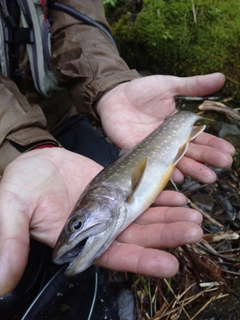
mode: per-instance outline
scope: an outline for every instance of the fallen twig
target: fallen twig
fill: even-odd
[[[209,242],[216,242],[224,240],[235,240],[239,238],[239,234],[236,233],[230,230],[226,231],[220,232],[208,234],[204,234],[203,239]]]
[[[224,104],[219,102],[206,100],[199,106],[198,105],[198,109],[202,111],[214,111],[222,113],[231,118],[239,122],[240,120],[240,115],[236,109],[231,109],[233,108],[228,107]]]
[[[198,206],[194,203],[188,198],[187,199],[187,204],[191,206],[194,209],[198,211],[202,214],[204,218],[211,222],[212,224],[217,226],[221,229],[225,228],[224,227],[224,226],[211,217]]]

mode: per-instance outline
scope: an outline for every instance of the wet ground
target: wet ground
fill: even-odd
[[[234,292],[234,294],[230,294],[223,297],[219,299],[214,300],[194,319],[199,320],[239,320],[240,318],[240,282],[239,278],[235,278],[230,285],[232,289]],[[197,305],[191,309],[190,315],[194,315],[200,308],[200,307],[201,306]],[[185,319],[189,319],[187,318],[185,316]],[[184,319],[184,317],[183,316],[182,320]]]
[[[187,188],[187,181],[183,188],[183,192],[189,195],[192,202],[203,210],[207,215],[204,219],[203,229],[205,234],[204,239],[210,246],[208,250],[204,250],[212,264],[211,268],[215,267],[214,273],[209,272],[210,280],[220,282],[222,285],[215,293],[206,295],[203,302],[194,306],[189,314],[191,318],[202,320],[210,319],[213,320],[223,320],[221,319],[235,320],[240,319],[240,279],[239,275],[240,269],[240,242],[238,237],[240,232],[240,125],[239,114],[230,113],[223,109],[218,112],[214,111],[206,112],[203,114],[217,120],[208,126],[208,132],[212,133],[227,140],[235,146],[236,152],[232,168],[222,170],[215,168],[218,178],[215,184],[206,186],[191,192],[190,189],[194,186]],[[230,102],[225,104],[235,110],[235,104]],[[215,234],[220,234],[223,238],[212,239]],[[201,311],[197,317],[193,316],[199,311]],[[185,316],[181,318],[190,319]],[[207,218],[210,216],[213,220]],[[213,248],[214,252],[210,252]]]

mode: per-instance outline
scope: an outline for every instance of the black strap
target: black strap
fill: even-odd
[[[8,44],[9,68],[9,76],[17,85],[20,91],[23,93],[25,92],[23,79],[21,71],[19,67],[19,44],[24,43],[33,43],[34,41],[33,32],[32,28],[27,28],[19,27],[20,19],[20,9],[17,0],[1,0],[0,2],[6,23],[6,25],[4,28],[4,34],[5,40]]]
[[[7,0],[7,7],[9,15],[9,21],[13,28],[18,28],[18,27],[20,20],[20,12],[18,4],[16,0]]]

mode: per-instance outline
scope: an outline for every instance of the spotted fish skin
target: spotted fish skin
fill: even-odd
[[[135,147],[130,151],[127,152],[110,165],[104,169],[91,181],[82,194],[76,204],[59,237],[53,253],[53,260],[59,264],[67,262],[71,262],[66,272],[66,274],[71,276],[83,271],[93,263],[110,245],[119,234],[154,202],[156,198],[166,185],[170,179],[176,165],[186,152],[188,147],[188,143],[203,131],[206,126],[201,126],[193,127],[196,121],[201,119],[200,115],[185,111],[177,113],[169,118]]]

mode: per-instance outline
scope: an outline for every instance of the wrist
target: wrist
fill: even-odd
[[[111,88],[104,93],[96,102],[93,107],[94,107],[94,110],[96,113],[100,118],[101,120],[101,110],[107,105],[114,105],[114,108],[116,108],[116,105],[115,100],[112,101],[112,99],[115,99],[120,94],[122,86],[126,85],[125,84],[125,83],[123,84],[119,84],[112,88]]]

